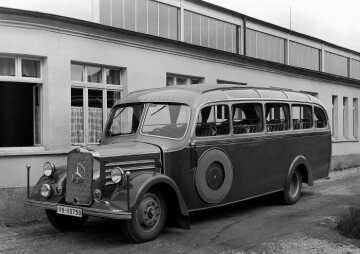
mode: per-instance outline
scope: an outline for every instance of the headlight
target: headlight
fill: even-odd
[[[43,171],[44,175],[49,177],[53,175],[55,171],[55,166],[54,164],[50,162],[46,162],[43,166]]]
[[[41,195],[42,196],[46,198],[50,196],[51,194],[51,189],[49,185],[50,184],[42,184],[41,187],[40,191]]]
[[[123,170],[119,167],[115,167],[117,168],[113,168],[111,172],[111,180],[115,183],[119,183],[123,178],[124,174]]]

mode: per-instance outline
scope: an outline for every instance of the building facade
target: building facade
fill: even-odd
[[[1,221],[13,220],[16,213],[18,219],[39,216],[30,208],[25,206],[26,192],[26,165],[31,164],[30,182],[32,186],[41,174],[44,162],[51,161],[58,165],[66,163],[66,154],[78,145],[95,145],[107,119],[109,110],[116,100],[130,92],[141,89],[187,84],[206,83],[232,83],[240,86],[275,87],[310,93],[324,102],[329,116],[333,135],[333,169],[360,164],[359,121],[360,77],[360,53],[302,34],[280,27],[198,0],[94,0],[98,12],[93,22],[79,20],[53,15],[4,8],[0,9],[0,203]]]

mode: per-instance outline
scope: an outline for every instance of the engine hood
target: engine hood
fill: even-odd
[[[141,142],[136,142],[127,141],[123,142],[102,145],[88,148],[92,153],[94,157],[101,157],[99,158],[107,157],[122,156],[133,155],[137,155],[150,154],[161,153],[160,148],[155,145],[150,144]]]

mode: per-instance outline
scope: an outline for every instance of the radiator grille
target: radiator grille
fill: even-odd
[[[75,150],[75,151],[70,152],[68,156],[67,167],[66,195],[66,202],[76,205],[90,205],[92,201],[92,189],[93,167],[93,156],[89,153],[79,152]]]
[[[116,162],[106,163],[105,166],[105,180],[104,187],[103,191],[105,196],[110,195],[113,191],[114,190],[116,185],[115,184],[111,179],[111,170],[115,167],[120,167],[124,172],[126,171],[130,171],[131,173],[139,171],[148,170],[155,170],[156,166],[155,163],[155,159],[146,159],[148,160],[127,161]]]

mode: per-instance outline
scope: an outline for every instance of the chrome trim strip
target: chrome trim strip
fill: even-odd
[[[55,203],[37,201],[31,200],[27,200],[27,204],[52,210],[57,210],[57,205],[61,205],[69,207],[78,208],[82,209],[83,210],[83,214],[93,216],[106,218],[115,219],[119,219],[130,220],[132,216],[132,214],[131,213],[120,210],[113,210],[111,211],[93,208],[82,207],[80,206],[76,206],[65,204],[53,204]]]
[[[131,161],[114,162],[110,163],[106,163],[105,166],[105,167],[120,166],[130,164],[140,164],[151,163],[155,163],[155,160],[153,159],[149,160],[145,160]]]
[[[155,169],[155,165],[148,165],[150,166],[146,166],[130,167],[123,167],[122,169],[125,171],[142,170],[150,169],[154,170]],[[110,173],[111,173],[112,168],[110,169],[106,169],[105,173],[109,174]]]

